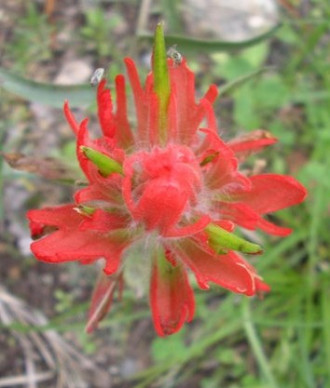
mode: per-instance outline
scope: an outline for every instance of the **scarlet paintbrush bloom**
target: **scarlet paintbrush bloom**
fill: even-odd
[[[31,244],[32,253],[40,260],[53,263],[76,260],[83,264],[90,264],[101,258],[105,260],[104,272],[94,292],[87,330],[92,330],[110,307],[115,288],[122,288],[126,249],[143,245],[146,253],[141,258],[150,271],[150,301],[155,329],[159,335],[173,334],[194,317],[194,298],[187,274],[189,270],[193,272],[200,288],[208,289],[210,281],[232,291],[250,296],[270,290],[253,267],[237,253],[261,254],[261,247],[232,234],[236,226],[250,230],[261,229],[270,234],[286,237],[291,230],[275,225],[264,217],[273,212],[299,203],[304,200],[306,192],[303,186],[291,177],[273,174],[246,176],[239,171],[239,165],[249,153],[257,151],[276,142],[275,138],[264,131],[256,131],[227,143],[220,138],[212,105],[217,96],[216,86],[211,86],[203,98],[196,103],[195,96],[194,75],[188,68],[184,59],[180,63],[166,60],[161,27],[157,28],[152,71],[148,76],[144,88],[140,82],[134,62],[128,57],[125,62],[135,104],[136,122],[134,128],[128,121],[124,75],[118,75],[115,80],[117,101],[115,109],[104,78],[99,84],[97,93],[98,113],[102,134],[99,139],[90,139],[87,128],[87,120],[77,123],[66,102],[64,109],[66,117],[77,138],[77,157],[88,182],[84,188],[76,192],[73,203],[57,207],[28,211],[32,236],[43,237]]]

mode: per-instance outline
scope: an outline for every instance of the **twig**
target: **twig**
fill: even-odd
[[[0,387],[9,387],[13,385],[24,385],[28,388],[37,388],[36,382],[43,381],[56,377],[56,386],[60,388],[74,388],[84,386],[83,375],[82,371],[87,368],[95,370],[95,365],[80,353],[73,347],[64,341],[62,337],[54,330],[46,330],[43,332],[18,332],[11,329],[7,329],[12,331],[12,335],[16,338],[24,351],[25,361],[26,375],[22,376],[6,377],[0,380]],[[48,321],[45,316],[29,307],[22,301],[6,292],[1,286],[0,289],[0,322],[6,326],[19,323],[25,326],[44,326],[48,325]],[[50,370],[44,373],[37,373],[36,362],[39,360],[38,355]]]
[[[136,30],[136,33],[138,36],[141,31],[145,31],[147,28],[147,24],[150,6],[151,4],[151,0],[142,0],[141,2],[141,6],[139,12]]]
[[[7,388],[13,386],[21,385],[25,385],[28,384],[29,378],[28,376],[24,375],[21,375],[17,376],[1,378],[0,379],[0,387],[4,387]],[[49,371],[40,373],[34,375],[34,382],[41,382],[53,379],[55,374],[54,371]]]

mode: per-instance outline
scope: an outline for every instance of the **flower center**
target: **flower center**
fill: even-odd
[[[124,167],[125,171],[124,196],[128,207],[134,219],[143,222],[147,230],[158,229],[161,234],[166,234],[179,223],[184,223],[185,216],[191,213],[191,209],[196,203],[197,199],[197,195],[201,188],[201,172],[199,164],[195,156],[191,150],[184,146],[170,145],[165,148],[154,147],[150,152],[142,151],[132,155],[125,163]]]

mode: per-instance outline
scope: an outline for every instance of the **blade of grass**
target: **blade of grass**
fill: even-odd
[[[247,48],[263,41],[271,37],[280,27],[280,25],[277,25],[265,33],[251,39],[236,42],[232,42],[215,40],[206,40],[194,38],[190,38],[185,36],[177,35],[166,35],[165,39],[168,46],[177,45],[180,47],[180,51],[191,52],[195,54],[198,52],[228,51]],[[146,32],[138,31],[138,37],[142,40],[146,40],[150,42],[153,40],[153,34]]]
[[[309,350],[311,347],[306,334],[306,330],[302,327],[298,332],[298,344],[300,352],[300,358],[299,356],[300,364],[301,368],[300,369],[301,375],[307,387],[312,388],[316,388],[316,382],[314,378],[313,372],[312,365],[310,358]]]
[[[319,231],[322,225],[323,217],[325,208],[324,205],[327,200],[327,194],[325,188],[319,185],[314,192],[313,204],[311,210],[311,219],[309,241],[308,247],[309,257],[309,283],[311,287],[315,282],[317,274],[316,275],[315,267],[319,257],[317,253],[319,244]]]
[[[144,380],[134,386],[137,388],[142,388],[149,387],[151,382],[152,382],[161,375],[167,372],[172,367],[179,364],[181,369],[191,360],[205,354],[206,350],[222,339],[233,334],[241,329],[241,321],[237,319],[222,327],[213,328],[211,334],[195,342],[188,348],[184,356],[176,357],[175,353],[173,354],[173,358],[164,363],[163,362],[145,370],[133,376],[130,380]]]
[[[287,320],[283,321],[275,320],[262,319],[254,318],[253,320],[255,324],[262,326],[277,328],[291,328],[289,327],[298,328],[326,328],[325,323],[319,321],[307,322],[309,323],[298,321],[293,321]]]
[[[3,159],[0,155],[0,231],[3,225],[4,215],[3,197],[3,193],[4,183],[3,185],[4,179],[3,172],[3,168],[4,162],[3,164]],[[1,122],[0,125],[0,151],[1,153],[3,146],[2,148],[4,134],[5,130],[5,126],[3,122]]]
[[[315,91],[306,92],[302,93],[300,92],[295,94],[295,92],[291,97],[292,101],[296,103],[305,103],[309,102],[316,103],[319,101],[326,100],[330,100],[330,91],[326,90],[317,90]]]
[[[324,349],[326,361],[326,365],[330,366],[330,311],[329,306],[330,294],[329,283],[328,279],[324,278],[322,284],[322,296],[321,305],[322,309],[323,329]]]
[[[284,253],[291,248],[295,246],[300,242],[305,240],[308,236],[309,230],[305,228],[300,229],[294,232],[294,233],[287,237],[278,244],[276,246],[272,246],[272,250],[265,247],[265,251],[263,259],[258,262],[258,269],[262,271],[263,269],[267,268],[270,264]]]
[[[0,87],[27,100],[47,105],[58,108],[62,107],[65,100],[70,100],[70,107],[80,107],[83,105],[90,105],[93,101],[95,97],[95,92],[89,84],[84,84],[65,86],[37,82],[20,76],[2,68],[0,68]]]
[[[310,66],[320,77],[324,78],[326,75],[319,63],[315,58],[313,54],[315,48],[323,37],[325,33],[328,29],[327,25],[322,24],[313,27],[315,28],[311,31],[309,31],[307,36],[303,28],[300,28],[296,35],[300,37],[296,39],[297,46],[298,44],[300,49],[298,54],[292,57],[292,59],[287,71],[289,73],[294,77],[294,75],[297,70],[302,64],[305,58],[308,58],[308,62]]]
[[[260,75],[265,72],[270,71],[274,69],[273,67],[267,66],[269,67],[264,67],[254,71],[241,76],[232,81],[229,82],[223,85],[218,89],[219,93],[219,97],[239,87],[244,84],[248,81]]]
[[[269,388],[279,388],[279,387],[272,372],[271,367],[264,352],[261,342],[258,336],[253,322],[251,317],[250,306],[250,302],[247,298],[242,304],[242,314],[244,323],[243,323],[245,331],[253,352],[263,375],[266,381]]]

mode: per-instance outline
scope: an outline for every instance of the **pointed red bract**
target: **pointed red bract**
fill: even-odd
[[[118,146],[126,149],[133,145],[134,143],[133,135],[130,126],[127,115],[126,93],[125,88],[125,79],[123,75],[118,75],[115,80],[116,86],[117,108],[115,117],[117,124],[117,128],[115,132],[115,136],[117,140]]]
[[[66,101],[63,108],[65,116],[73,132],[77,135],[79,130],[79,125],[76,121],[74,116],[71,111],[69,107],[69,103]]]
[[[256,130],[249,133],[240,136],[228,142],[229,147],[233,150],[235,154],[241,161],[245,159],[250,153],[259,151],[265,147],[269,146],[277,142],[277,140],[272,134],[267,131],[263,130]]]
[[[165,258],[156,259],[153,262],[150,287],[150,298],[154,325],[157,333],[161,336],[173,334],[179,330],[185,322],[189,322],[193,319],[195,305],[193,292],[189,284],[186,272],[181,264],[167,262],[161,263]]]
[[[124,258],[127,248],[134,249],[134,243],[144,246],[151,255],[150,301],[154,325],[157,333],[162,336],[176,333],[184,323],[192,320],[194,312],[194,296],[188,277],[188,271],[192,272],[201,288],[206,289],[213,283],[239,294],[260,295],[269,291],[269,286],[265,284],[252,266],[232,249],[248,252],[240,244],[246,244],[256,255],[261,248],[232,235],[236,226],[251,230],[260,229],[269,234],[285,236],[292,232],[288,228],[276,225],[262,217],[303,201],[306,195],[304,187],[291,177],[273,174],[246,176],[239,164],[251,153],[275,143],[277,139],[266,131],[258,130],[239,137],[227,143],[220,138],[215,115],[212,105],[217,96],[217,89],[213,84],[199,101],[195,99],[195,80],[184,59],[178,64],[170,58],[167,62],[169,76],[170,94],[164,103],[155,84],[155,79],[162,79],[162,75],[150,73],[142,87],[135,64],[129,57],[125,62],[132,91],[136,118],[135,128],[129,120],[124,75],[118,75],[115,80],[116,100],[113,104],[105,79],[99,83],[97,91],[98,115],[103,135],[95,140],[89,136],[86,119],[78,124],[66,101],[63,112],[77,139],[77,158],[86,177],[86,185],[75,192],[73,204],[28,211],[32,236],[40,239],[32,243],[31,250],[39,260],[56,263],[74,260],[88,265],[99,259],[105,260],[104,272],[94,291],[86,331],[92,331],[111,307],[115,287],[122,288]],[[99,155],[115,162],[119,170],[105,170]],[[85,147],[95,151],[96,158],[89,159]],[[211,230],[220,232],[210,236]]]
[[[114,138],[116,129],[113,114],[113,110],[112,101],[111,97],[110,90],[105,88],[106,80],[102,79],[98,86],[97,92],[98,114],[101,128],[103,133],[105,137]]]

